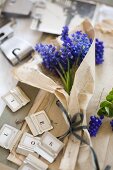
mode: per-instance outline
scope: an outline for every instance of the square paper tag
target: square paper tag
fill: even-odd
[[[27,118],[25,118],[28,125],[30,129],[34,136],[36,136],[52,129],[53,129],[53,128],[49,119],[47,115],[44,110],[41,111],[36,113],[26,117]]]
[[[22,90],[21,88],[17,86],[17,87],[9,91],[6,95],[2,96],[2,98],[5,102],[8,107],[13,111],[11,112],[16,112],[18,110],[29,102],[30,102],[30,100]]]
[[[40,138],[36,137],[34,137],[34,136],[30,134],[25,132],[22,137],[20,142],[17,148],[16,152],[26,156],[30,153],[33,153],[34,151],[34,147],[37,146],[40,141]]]
[[[63,143],[50,133],[49,132],[45,132],[45,133],[42,137],[39,144],[34,148],[35,152],[42,156],[43,158],[47,160],[51,163],[52,163],[59,153],[63,147],[64,145],[64,143]]]
[[[16,142],[20,136],[21,135],[21,131],[13,127],[6,124],[4,124],[0,131],[0,146],[6,149],[12,150],[12,149],[14,146]]]

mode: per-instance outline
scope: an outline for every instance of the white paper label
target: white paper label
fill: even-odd
[[[8,102],[11,107],[13,107],[13,109],[15,109],[19,107],[20,105],[13,95],[12,94],[8,94],[10,95],[5,96],[5,100]]]
[[[26,136],[23,142],[23,145],[28,147],[32,149],[34,149],[34,146],[36,146],[38,142],[38,141],[33,138],[29,136]]]
[[[0,136],[0,143],[3,147],[4,146],[8,145],[8,142],[12,135],[12,130],[10,128],[6,127],[5,127]]]
[[[58,152],[58,151],[60,148],[61,147],[60,143],[59,143],[55,140],[53,139],[55,138],[50,137],[52,136],[46,135],[43,141],[43,144],[47,145],[47,146],[53,150],[54,152]]]
[[[44,131],[50,128],[50,123],[49,125],[48,120],[43,113],[38,115],[37,114],[36,119],[37,119],[42,130]]]

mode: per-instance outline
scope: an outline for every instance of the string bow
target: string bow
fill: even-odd
[[[81,141],[81,143],[83,143],[87,145],[88,145],[92,152],[93,157],[96,169],[96,170],[100,170],[98,159],[96,154],[93,148],[83,137],[76,133],[76,132],[81,131],[85,129],[88,129],[87,126],[82,125],[84,118],[84,114],[82,113],[78,113],[76,114],[72,117],[70,117],[68,113],[61,103],[62,102],[58,101],[56,103],[59,108],[63,111],[68,121],[69,125],[69,129],[62,135],[56,138],[62,139],[61,140],[65,138],[67,136],[71,134],[73,134],[77,139]],[[103,170],[110,170],[111,168],[111,166],[107,165],[105,169]]]

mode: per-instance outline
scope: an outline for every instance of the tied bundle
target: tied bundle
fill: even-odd
[[[71,34],[68,34],[68,28],[64,27],[61,37],[59,37],[52,42],[55,44],[49,45],[44,45],[40,44],[35,47],[38,52],[33,59],[21,66],[14,70],[14,74],[18,80],[30,85],[47,91],[54,94],[61,103],[66,110],[70,117],[73,117],[76,113],[81,112],[85,115],[81,125],[83,126],[87,124],[86,121],[86,110],[89,102],[93,94],[95,81],[95,35],[94,30],[91,24],[88,20],[86,20],[71,31]],[[81,150],[80,152],[81,141],[77,139],[71,134],[68,141],[66,150],[63,157],[61,161],[60,170],[72,170],[76,169],[77,164],[78,153],[80,157]],[[89,144],[91,143],[89,134],[87,129],[83,129],[84,133],[78,132],[79,136],[84,135]],[[72,145],[72,157],[67,156],[70,150],[71,143]],[[97,62],[101,63],[103,62],[103,58],[99,58]],[[91,162],[86,168],[92,169]],[[83,162],[89,162],[87,159],[79,163],[82,165]],[[81,155],[87,155],[84,149]],[[87,153],[90,155],[90,152]],[[87,143],[85,146],[87,147]]]

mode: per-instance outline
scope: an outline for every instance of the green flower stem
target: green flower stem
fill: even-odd
[[[62,73],[56,68],[57,73],[58,73],[63,83],[64,87],[64,88],[69,95],[72,87],[73,82],[72,75],[72,70],[70,68],[70,64],[68,59],[68,69],[69,70],[65,71],[60,63],[59,64],[60,70],[61,68]]]

